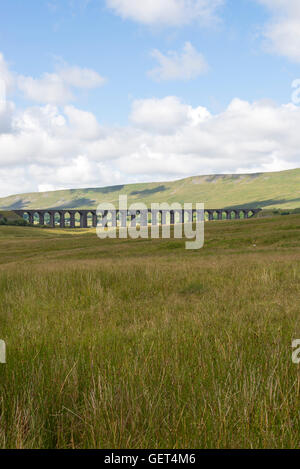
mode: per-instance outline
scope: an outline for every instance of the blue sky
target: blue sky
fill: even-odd
[[[0,109],[0,176],[2,180],[0,195],[29,191],[107,185],[130,182],[173,179],[196,174],[281,170],[299,166],[297,125],[300,121],[298,102],[291,102],[292,82],[300,77],[300,8],[297,0],[126,0],[3,0],[0,6],[0,76],[5,92]]]
[[[260,41],[259,32],[268,17],[266,8],[252,0],[230,0],[220,8],[220,24],[202,28],[196,23],[180,27],[162,27],[158,25],[145,26],[132,21],[126,21],[109,10],[104,1],[93,0],[89,2],[78,0],[41,1],[35,0],[14,0],[3,2],[1,9],[1,27],[0,38],[2,51],[14,70],[23,75],[38,77],[46,71],[52,73],[59,58],[71,64],[91,68],[108,79],[105,87],[79,97],[75,103],[95,113],[100,122],[126,124],[132,98],[162,97],[169,95],[179,96],[188,104],[206,106],[216,112],[223,110],[235,96],[251,101],[268,98],[280,103],[289,102],[291,82],[299,72],[299,65],[287,62],[285,58],[264,53]],[[187,40],[205,56],[210,69],[206,74],[189,81],[154,82],[146,73],[156,65],[150,53],[154,48],[165,52],[180,49]]]

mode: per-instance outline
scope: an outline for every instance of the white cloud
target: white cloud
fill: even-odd
[[[164,180],[198,174],[241,172],[288,169],[300,165],[300,108],[292,104],[277,106],[267,101],[252,103],[234,99],[223,113],[212,115],[206,108],[187,105],[174,96],[161,99],[149,99],[132,102],[131,125],[122,127],[101,127],[93,114],[80,110],[73,106],[66,106],[62,111],[52,105],[30,107],[24,110],[13,109],[11,128],[0,132],[0,176],[1,180],[0,195],[54,188],[93,187],[141,181]]]
[[[130,119],[136,127],[144,129],[150,132],[161,134],[168,134],[173,133],[181,127],[187,125],[192,126],[210,117],[210,114],[206,109],[201,107],[194,109],[192,107],[182,103],[179,98],[172,96],[161,99],[154,99],[137,100],[133,102],[132,111],[130,115]]]
[[[23,93],[26,99],[34,101],[40,103],[44,103],[59,104],[71,101],[74,99],[73,95],[60,76],[56,74],[45,73],[41,78],[35,79],[31,77],[21,76],[18,77],[18,87]]]
[[[92,69],[82,68],[74,66],[69,66],[67,65],[59,70],[59,75],[64,82],[65,83],[71,86],[79,88],[84,88],[89,89],[98,87],[103,85],[106,80],[96,72]]]
[[[15,108],[14,104],[10,102],[0,100],[0,134],[5,132],[9,132],[11,130],[11,126],[13,115]]]
[[[67,116],[69,124],[69,128],[71,132],[76,133],[77,138],[85,139],[90,140],[94,140],[100,137],[102,133],[101,128],[97,121],[96,117],[90,112],[84,111],[78,109],[73,106],[66,106],[64,109],[65,115]]]
[[[157,60],[160,65],[149,72],[148,75],[157,81],[170,80],[187,80],[194,79],[208,71],[208,67],[203,55],[194,48],[190,42],[186,42],[181,53],[174,51],[169,51],[166,56],[158,50],[153,50],[151,54],[153,58]]]
[[[91,89],[101,86],[105,83],[105,79],[96,72],[94,70],[72,66],[65,65],[59,68],[56,73],[45,73],[40,78],[36,78],[23,76],[18,76],[17,83],[19,88],[27,99],[31,100],[38,103],[63,104],[75,100],[71,88]]]
[[[69,163],[58,168],[56,175],[57,181],[68,186],[68,185],[76,183],[85,185],[89,183],[94,180],[94,172],[96,166],[93,161],[90,161],[87,155],[80,155],[80,154],[71,159]],[[72,169],[70,172],[70,165]]]
[[[67,188],[60,186],[58,186],[53,184],[49,184],[45,183],[46,184],[39,184],[38,187],[38,192],[46,192],[58,190],[63,190]]]
[[[223,4],[223,0],[135,0],[106,0],[107,6],[124,19],[130,19],[134,21],[148,25],[155,25],[178,26],[189,23],[196,20],[201,22],[202,24],[207,25],[216,20],[216,11],[219,6]]]
[[[269,51],[285,57],[295,62],[300,62],[300,4],[299,0],[256,0],[261,4],[267,7],[270,11],[272,16],[270,21],[264,26],[263,33],[265,40],[265,48]]]

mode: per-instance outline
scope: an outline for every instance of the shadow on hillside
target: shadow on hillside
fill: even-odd
[[[95,188],[81,189],[82,192],[87,193],[91,192],[94,193],[101,193],[106,194],[119,191],[123,189],[124,187],[124,185],[117,185],[115,186],[106,187],[100,188]],[[77,189],[73,190],[76,191],[76,190]]]
[[[15,202],[10,205],[2,207],[1,210],[9,210],[7,211],[14,210],[21,210],[26,208],[28,203],[29,202],[22,199],[21,199],[16,202]]]
[[[226,206],[225,209],[234,209],[232,210],[239,208],[243,209],[252,208],[267,208],[268,206],[277,205],[294,202],[299,202],[299,207],[300,205],[300,198],[297,198],[293,199],[272,199],[260,201],[254,201],[244,204]]]
[[[129,194],[132,195],[137,195],[144,196],[151,195],[156,193],[161,192],[168,190],[164,185],[162,185],[152,189],[147,189],[139,191],[133,191]]]
[[[259,177],[263,173],[254,173],[250,174],[235,174],[231,175],[223,174],[217,174],[209,176],[205,176],[205,182],[210,183],[216,182],[221,179],[224,180],[229,181],[233,181],[242,180],[246,178],[249,178],[254,179]]]
[[[85,205],[89,208],[91,208],[95,206],[96,202],[95,200],[86,198],[78,198],[58,206],[56,206],[50,207],[57,210],[62,209],[60,210],[67,209],[79,209],[84,207]]]

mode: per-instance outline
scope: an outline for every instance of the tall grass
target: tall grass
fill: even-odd
[[[191,253],[184,249],[184,241],[172,240],[143,241],[98,240],[92,231],[71,232],[7,227],[0,227],[0,337],[7,343],[7,365],[0,365],[0,447],[5,448],[265,448],[284,448],[299,447],[300,433],[299,407],[300,389],[300,368],[291,361],[291,339],[300,338],[299,302],[300,296],[300,217],[293,216],[282,219],[207,223],[205,248]]]

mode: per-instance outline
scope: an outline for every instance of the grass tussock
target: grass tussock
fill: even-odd
[[[292,448],[299,447],[300,433],[299,407],[300,391],[300,368],[291,361],[291,340],[300,337],[300,217],[294,216],[288,218],[211,223],[206,225],[206,243],[202,250],[193,252],[184,250],[184,240],[99,240],[93,231],[41,230],[36,228],[0,227],[0,337],[7,343],[7,365],[0,365],[0,448]]]

